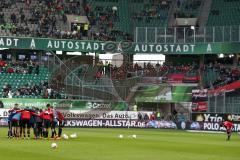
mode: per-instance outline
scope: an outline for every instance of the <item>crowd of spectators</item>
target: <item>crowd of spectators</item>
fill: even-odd
[[[11,0],[13,1],[2,0],[0,3],[0,28],[1,32],[7,35],[27,36],[46,37],[50,37],[68,39],[87,39],[101,40],[105,41],[108,40],[115,41],[119,37],[124,40],[132,40],[132,37],[128,34],[118,29],[114,28],[114,24],[120,20],[118,15],[117,8],[108,6],[107,7],[97,6],[94,8],[84,0],[82,5],[79,0]],[[78,16],[85,15],[89,18],[90,24],[87,23],[83,24],[73,24],[80,27],[69,27],[67,15],[71,15],[72,14]],[[92,30],[90,26],[94,26],[98,28],[98,30]],[[62,25],[66,25],[66,27],[62,27]],[[19,6],[16,4],[23,4]]]
[[[119,41],[124,40],[129,41],[133,41],[133,36],[125,31],[121,29],[122,19],[125,19],[120,16],[120,10],[117,5],[121,2],[116,1],[116,7],[113,2],[111,5],[101,5],[90,3],[92,1],[83,0],[81,4],[81,0],[10,0],[12,1],[2,0],[0,3],[0,26],[1,32],[7,33],[5,35],[27,36],[46,37],[50,37],[68,39],[91,39],[105,41]],[[130,15],[134,23],[135,22],[142,21],[147,24],[152,22],[150,20],[159,20],[159,23],[166,22],[168,16],[168,12],[172,4],[172,1],[153,0],[151,3],[143,3],[145,9],[141,10],[133,9]],[[190,15],[182,15],[183,14],[181,7],[184,2],[185,9],[195,9],[201,4],[199,0],[177,0],[177,5],[179,9],[176,10],[175,17],[185,17]],[[89,24],[74,24],[81,27],[78,28],[70,27],[62,27],[63,25],[69,26],[67,16],[72,14],[77,16],[84,15],[88,16]],[[129,8],[134,7],[135,3],[129,2]],[[130,19],[128,23],[133,23]],[[16,6],[21,3],[23,5]]]
[[[60,94],[49,85],[48,82],[43,81],[39,84],[34,84],[28,83],[22,86],[20,86],[17,88],[12,87],[11,85],[6,83],[3,87],[2,92],[2,97],[5,98],[36,98],[53,99],[60,99],[62,98],[61,94]]]
[[[133,41],[133,36],[125,31],[121,30],[122,17],[118,17],[120,16],[118,5],[114,6],[115,5],[98,5],[90,3],[86,0],[81,1],[79,0],[13,0],[9,1],[5,0],[0,0],[0,29],[2,33],[6,33],[6,35],[27,36],[46,37],[50,37],[68,39],[91,39],[105,41],[119,41],[124,40],[129,41]],[[134,23],[135,22],[142,21],[147,24],[152,22],[150,20],[159,20],[159,23],[166,22],[168,16],[168,12],[173,1],[152,0],[154,1],[147,3],[140,2],[144,4],[143,10],[131,10],[133,11],[130,15]],[[200,0],[177,0],[178,9],[176,10],[175,17],[190,17],[193,15],[186,15],[186,13],[182,12],[182,4],[184,4],[184,11],[189,9],[194,10],[200,6],[201,2]],[[73,14],[78,16],[83,15],[87,16],[90,24],[74,24],[81,27],[74,29],[74,27],[60,27],[65,25],[67,26],[68,20],[67,16]],[[135,3],[129,3],[129,8],[134,7]],[[133,23],[130,19],[128,23]],[[21,3],[23,5],[16,6]],[[121,2],[116,1],[117,4]]]
[[[47,98],[52,99],[59,98],[63,98],[60,93],[56,90],[47,82],[42,80],[40,83],[37,83],[33,78],[40,79],[40,76],[44,76],[40,74],[40,67],[39,62],[34,62],[30,60],[28,61],[16,61],[18,60],[6,61],[0,59],[0,72],[2,80],[1,84],[2,90],[2,94],[1,94],[3,98]],[[32,78],[27,79],[21,77],[26,77],[23,75],[31,75]],[[11,74],[19,75],[14,78]]]
[[[176,0],[177,6],[177,8],[174,14],[174,17],[177,18],[194,18],[198,15],[195,15],[195,13],[199,8],[201,5],[202,1],[200,0]]]
[[[70,38],[74,39],[76,38],[80,38],[80,36],[74,32],[70,30],[61,30],[59,24],[67,24],[67,14],[82,15],[84,11],[81,9],[79,1],[71,0],[73,1],[63,0],[16,0],[10,1],[2,0],[0,3],[1,8],[0,11],[0,20],[1,24],[0,28],[6,32],[12,34],[28,36],[47,37],[66,38]],[[10,17],[7,15],[9,11],[14,8],[13,12],[10,13]],[[22,7],[17,6],[17,2],[21,4]],[[59,23],[60,20],[63,23]]]
[[[115,41],[119,39],[122,40],[126,40],[133,41],[133,40],[130,34],[127,33],[122,31],[117,27],[116,26],[120,24],[119,12],[117,6],[112,6],[94,5],[90,4],[85,1],[83,5],[84,5],[84,9],[87,16],[92,26],[95,26],[96,30],[95,32],[90,33],[94,40],[111,41]]]
[[[111,63],[107,62],[105,64],[101,61],[99,61],[96,65],[98,69],[95,75],[94,76],[97,80],[101,79],[105,74],[115,80],[123,80],[127,78],[136,77],[134,76],[153,77],[162,77],[162,78],[167,80],[168,76],[168,75],[175,74],[183,74],[185,78],[186,77],[197,77],[201,74],[204,80],[205,79],[210,75],[206,75],[209,70],[212,70],[211,74],[215,73],[215,74],[219,76],[213,81],[211,80],[207,80],[205,86],[203,87],[208,88],[214,88],[231,83],[235,81],[240,80],[240,69],[236,67],[229,66],[219,63],[211,63],[200,66],[199,67],[196,63],[190,64],[174,64],[176,65],[164,63],[161,66],[158,62],[154,65],[150,63],[144,63],[142,67],[139,63],[132,64],[134,63],[125,63],[120,66],[121,67],[113,66]]]
[[[162,64],[157,63],[154,65],[149,62],[150,63],[144,63],[142,67],[139,63],[132,64],[134,63],[123,63],[120,67],[114,66],[111,63],[107,62],[105,64],[101,61],[100,61],[95,65],[99,68],[95,75],[96,79],[100,79],[103,75],[110,75],[112,79],[115,79],[120,80],[136,76],[155,77],[164,77],[168,74],[177,73],[187,74],[192,71],[196,71],[200,68],[197,65],[193,64],[187,64],[185,65],[181,64],[177,65],[173,65],[165,63],[161,65]]]
[[[226,85],[232,83],[232,82],[240,80],[240,69],[236,67],[228,66],[220,63],[214,62],[216,63],[211,63],[208,65],[206,65],[202,66],[201,70],[205,71],[203,72],[205,73],[209,71],[216,72],[216,73],[218,76],[215,81],[211,82],[206,85],[206,88],[215,88],[217,87]]]
[[[39,73],[39,64],[36,62],[30,61],[32,60],[28,61],[13,61],[7,62],[1,59],[0,60],[0,73],[8,73],[12,74],[10,73],[27,74],[34,74],[38,75]]]
[[[144,4],[144,10],[136,11],[133,13],[132,14],[132,19],[135,20],[141,21],[145,20],[146,23],[148,23],[152,20],[150,19],[156,19],[164,21],[166,21],[168,17],[168,12],[170,8],[171,4],[171,1],[160,1],[156,0],[152,2],[154,3],[148,3]]]

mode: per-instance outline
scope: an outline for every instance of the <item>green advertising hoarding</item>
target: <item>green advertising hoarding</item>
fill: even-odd
[[[232,43],[206,43],[184,44],[151,44],[128,42],[121,42],[99,41],[95,41],[64,39],[37,38],[25,37],[0,37],[0,48],[21,49],[43,50],[50,51],[68,51],[91,52],[97,52],[101,53],[106,52],[121,52],[134,54],[137,53],[146,53],[177,54],[204,54],[235,53],[240,53],[240,43],[236,42]]]
[[[47,104],[50,104],[55,107],[59,109],[63,109],[80,110],[97,109],[116,110],[123,111],[121,110],[126,110],[127,106],[128,105],[124,102],[115,102],[95,101],[82,101],[78,100],[60,99],[34,99],[16,98],[10,99],[6,98],[2,98],[0,101],[2,101],[4,106],[4,108],[12,108],[16,103],[19,104],[20,108],[30,107],[34,106],[35,107],[41,108],[45,108]]]
[[[187,102],[191,102],[192,100],[192,86],[177,86],[159,85],[150,85],[148,86],[142,86],[137,89],[134,95],[134,100],[138,103],[148,102],[153,103],[157,102],[162,103],[174,103]]]

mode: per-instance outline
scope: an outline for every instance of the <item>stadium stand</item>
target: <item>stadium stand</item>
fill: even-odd
[[[29,37],[56,38],[84,40],[115,41],[133,41],[133,32],[136,27],[143,27],[144,34],[140,31],[139,37],[143,37],[141,42],[161,43],[195,43],[196,39],[201,38],[203,42],[217,42],[223,40],[227,41],[226,37],[235,36],[240,37],[237,33],[239,26],[236,26],[235,30],[225,33],[224,28],[231,28],[230,25],[239,25],[240,5],[239,1],[235,0],[212,0],[212,5],[210,10],[206,28],[187,26],[176,28],[152,28],[155,27],[168,27],[170,15],[174,15],[174,18],[198,18],[203,6],[204,1],[198,0],[178,0],[174,1],[170,0],[60,0],[56,1],[50,0],[16,0],[8,1],[4,0],[0,2],[0,36]],[[68,94],[80,95],[84,98],[99,99],[109,97],[118,99],[117,94],[124,100],[136,84],[142,83],[144,78],[157,79],[162,83],[179,83],[182,85],[198,85],[210,89],[216,88],[230,84],[239,80],[240,74],[240,70],[234,65],[229,66],[219,63],[208,63],[202,62],[200,67],[200,56],[196,58],[196,63],[191,60],[189,61],[181,56],[166,60],[166,63],[161,64],[153,64],[145,62],[142,66],[129,60],[124,59],[123,64],[117,67],[107,62],[105,64],[96,58],[91,64],[78,64],[74,67],[70,67],[71,61],[66,58],[67,54],[63,53],[62,59],[65,59],[60,63],[55,63],[62,67],[50,72],[51,67],[47,68],[42,64],[37,65],[33,63],[31,68],[31,61],[21,64],[15,64],[15,62],[6,62],[0,61],[0,76],[1,80],[0,85],[2,89],[1,97],[24,98],[63,98],[60,93],[63,91]],[[69,24],[69,15],[80,16],[86,16],[89,22],[85,24]],[[179,92],[186,92],[181,88]],[[51,89],[51,94],[47,91]],[[145,31],[144,27],[148,27]]]
[[[148,1],[136,0],[132,0],[131,7],[132,5],[132,16],[133,22],[135,27],[153,27],[157,26],[162,27],[166,27],[167,25],[169,10],[171,6],[172,1],[160,1],[162,2],[157,1],[147,0]]]
[[[30,36],[47,37],[70,38],[75,38],[70,36],[70,30],[65,30],[67,21],[67,14],[73,14],[80,15],[84,12],[80,10],[80,1],[71,1],[73,2],[65,1],[46,1],[48,0],[42,1],[33,0],[29,1],[16,0],[12,1],[0,1],[1,8],[0,17],[1,24],[1,28],[0,33],[6,36],[10,35],[17,36]],[[76,37],[78,35],[73,35]]]
[[[199,0],[184,0],[186,1],[177,0],[177,10],[174,14],[175,18],[194,18],[198,17],[199,13],[201,8],[200,8],[203,1]]]
[[[208,20],[207,25],[210,26],[217,26],[234,25],[239,25],[240,21],[240,19],[238,18],[240,15],[240,2],[237,0],[213,0],[211,9],[210,11]]]
[[[103,40],[111,40],[115,41],[126,40],[131,40],[130,33],[129,15],[128,10],[125,8],[128,8],[128,1],[126,0],[95,0],[88,0],[85,5],[85,7],[84,7],[92,27],[92,30],[94,30],[94,34],[93,35],[94,39]]]
[[[49,69],[35,62],[29,61],[9,61],[9,62],[1,60],[0,63],[0,67],[1,71],[0,76],[1,81],[0,84],[1,91],[0,96],[4,98],[52,98],[50,99],[57,98],[61,98],[61,95],[53,89],[51,85],[48,84],[48,79],[50,75],[48,70]]]
[[[205,79],[204,79],[207,85],[206,87],[209,88],[218,88],[218,87],[226,85],[240,80],[240,72],[239,68],[235,67],[229,67],[222,64],[216,64],[214,65],[210,65],[206,67],[205,68],[204,75]]]

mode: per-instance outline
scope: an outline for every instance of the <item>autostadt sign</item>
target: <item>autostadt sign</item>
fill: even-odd
[[[151,53],[174,54],[197,54],[228,53],[228,54],[232,53],[236,53],[240,52],[239,43],[206,43],[184,44],[161,44],[153,43],[155,44],[147,43],[121,42],[97,41],[76,40],[62,39],[39,38],[23,37],[0,37],[0,48],[23,49],[41,50],[52,51],[56,50],[69,51],[92,52],[121,52],[134,54],[135,53]]]

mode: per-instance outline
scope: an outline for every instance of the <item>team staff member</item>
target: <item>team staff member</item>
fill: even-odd
[[[58,139],[60,139],[62,132],[62,128],[64,127],[65,123],[65,118],[61,112],[59,111],[57,111],[58,126]]]
[[[52,133],[51,138],[56,138],[57,137],[56,128],[56,127],[58,123],[58,115],[56,109],[51,106],[51,107],[53,114],[53,119],[51,123],[51,129]]]
[[[44,138],[48,138],[49,129],[51,126],[51,125],[53,118],[53,114],[50,104],[47,104],[47,109],[41,112],[40,116],[43,120],[43,134]]]

